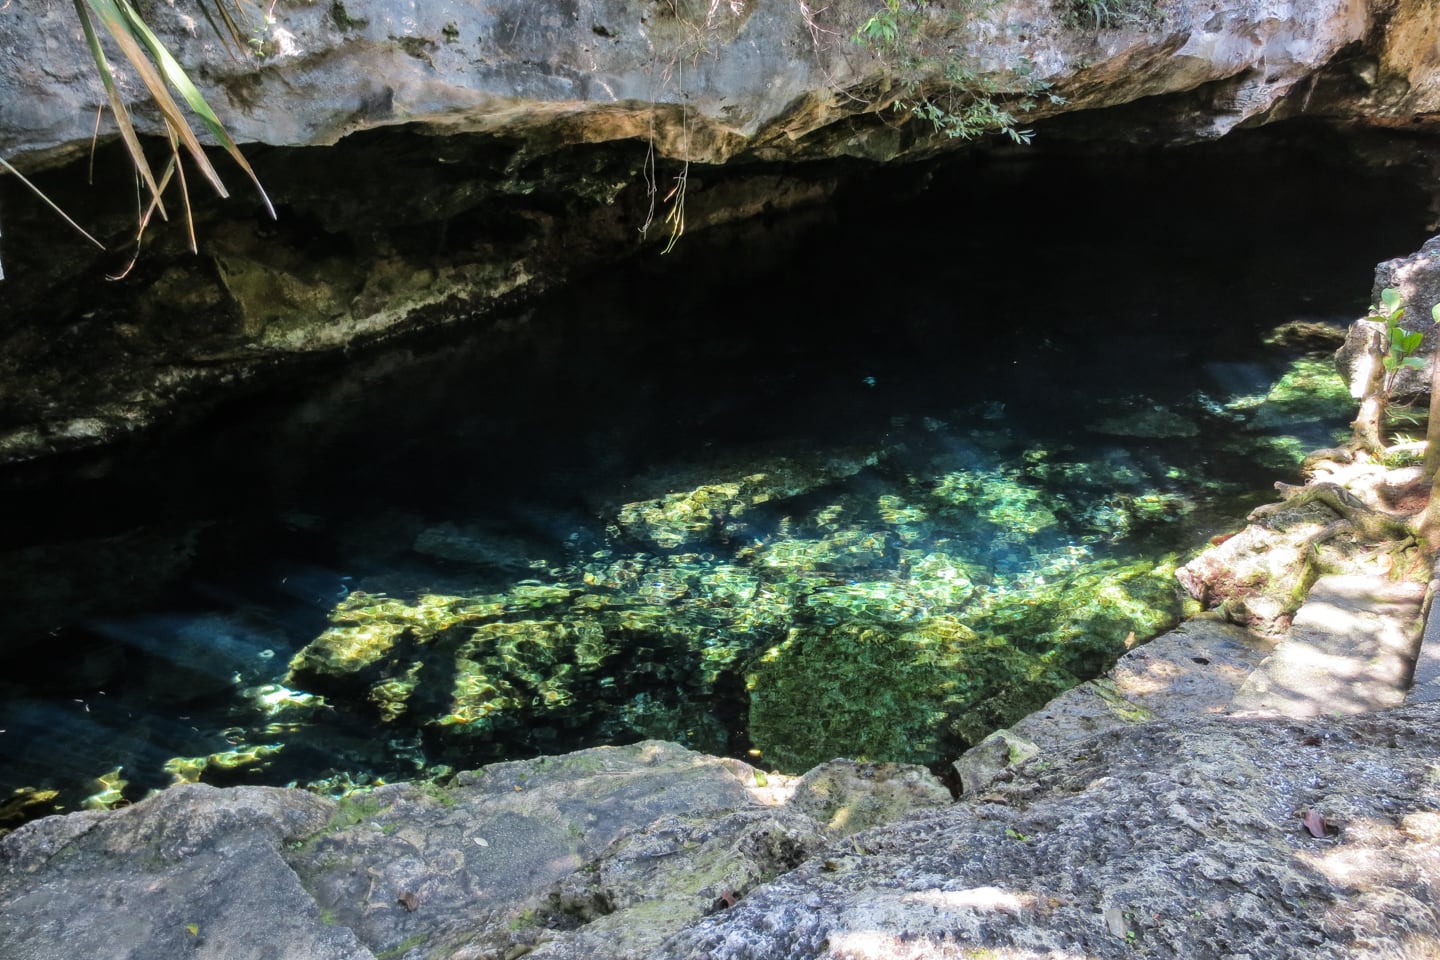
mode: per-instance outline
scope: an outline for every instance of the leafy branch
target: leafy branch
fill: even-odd
[[[891,65],[899,91],[890,108],[929,123],[935,132],[951,138],[973,139],[991,132],[1003,133],[1016,143],[1029,143],[1034,131],[1022,129],[1014,111],[1033,110],[1042,94],[1052,103],[1064,103],[1063,98],[1050,91],[1050,84],[1035,77],[1032,64],[1023,57],[1001,78],[979,71],[972,59],[964,53],[965,43],[950,44],[938,53],[926,36],[930,18],[941,7],[930,0],[883,0],[883,5],[856,28],[852,38]],[[963,36],[995,6],[996,0],[962,0],[943,14],[953,35]]]
[[[1383,386],[1385,397],[1390,397],[1401,369],[1425,369],[1425,361],[1414,355],[1420,348],[1424,335],[1422,331],[1410,331],[1400,325],[1406,311],[1399,292],[1392,288],[1384,288],[1381,294],[1382,307],[1372,310],[1371,318],[1384,321],[1386,351],[1382,359],[1385,375]]]
[[[1394,390],[1401,372],[1406,369],[1424,370],[1427,365],[1425,360],[1416,355],[1423,343],[1424,332],[1406,329],[1401,322],[1407,312],[1399,290],[1387,287],[1381,291],[1380,306],[1372,306],[1367,320],[1383,323],[1383,331],[1378,331],[1370,349],[1379,363],[1372,369],[1362,396],[1359,415],[1352,424],[1356,442],[1360,447],[1377,452],[1385,450],[1382,434]],[[1432,318],[1440,325],[1440,304],[1432,308]]]

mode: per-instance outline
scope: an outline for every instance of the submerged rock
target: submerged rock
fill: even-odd
[[[615,512],[615,526],[621,535],[664,549],[708,543],[721,544],[741,537],[750,531],[751,513],[764,505],[792,499],[851,477],[882,460],[884,451],[851,454],[840,453],[810,457],[772,457],[750,462],[748,474],[731,481],[701,484],[687,490],[673,491],[649,500],[626,503]]]
[[[1087,428],[1098,433],[1119,436],[1157,439],[1194,437],[1199,435],[1200,429],[1194,422],[1162,405],[1145,402],[1145,398],[1136,398],[1126,403],[1115,403],[1124,411],[1090,424]]]

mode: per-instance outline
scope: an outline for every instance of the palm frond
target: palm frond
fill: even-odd
[[[170,85],[180,94],[205,127],[250,178],[273,219],[274,210],[256,175],[203,96],[173,56],[144,22],[128,0],[85,0],[92,5],[108,5],[119,9],[134,36],[142,42]],[[167,90],[161,87],[162,98],[147,79],[146,84],[172,131],[186,147],[197,165],[222,197],[228,195],[213,168],[206,158],[192,129],[185,121]]]
[[[77,14],[110,104],[112,114],[137,172],[160,205],[161,217],[165,216],[161,194],[152,169],[149,164],[114,80],[114,76],[99,40],[86,5],[89,0],[73,0]]]
[[[75,11],[106,94],[107,101],[139,179],[150,195],[149,203],[141,203],[137,235],[137,247],[151,216],[157,212],[166,219],[162,196],[173,175],[179,181],[192,251],[196,247],[187,186],[181,162],[181,145],[221,198],[229,194],[170,89],[176,90],[203,126],[250,178],[272,219],[276,213],[256,174],[189,76],[128,0],[73,0]],[[172,156],[164,176],[158,180],[142,147],[96,29],[98,19],[145,88],[164,120]],[[201,11],[222,40],[244,46],[243,32],[225,4],[232,3],[239,12],[242,0],[200,0]],[[80,233],[102,250],[106,248],[1,157],[0,167],[13,174]]]

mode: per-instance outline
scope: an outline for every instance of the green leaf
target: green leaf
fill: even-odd
[[[1436,323],[1440,323],[1440,302],[1432,306],[1431,311],[1432,318]]]
[[[1393,310],[1400,303],[1401,299],[1400,295],[1396,289],[1387,287],[1382,290],[1381,295],[1381,301],[1385,307]]]
[[[1417,357],[1407,357],[1402,363],[1402,365],[1413,369],[1421,370],[1425,369],[1427,365],[1424,359]]]

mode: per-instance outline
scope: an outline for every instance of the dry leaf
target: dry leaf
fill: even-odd
[[[1327,835],[1328,825],[1323,815],[1312,809],[1304,814],[1302,822],[1311,835],[1316,838],[1323,838]]]

